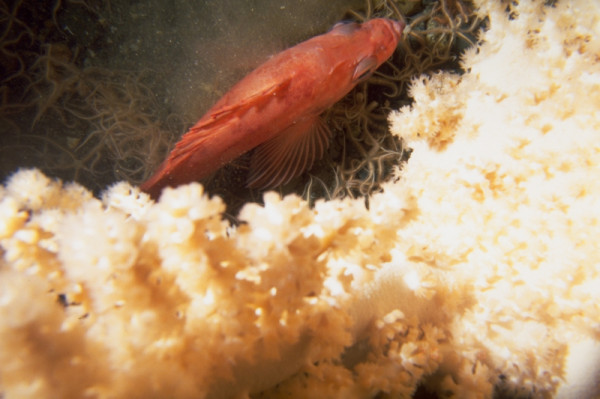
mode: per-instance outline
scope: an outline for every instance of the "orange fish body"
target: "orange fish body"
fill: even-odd
[[[180,185],[205,178],[227,163],[248,151],[257,147],[252,157],[248,185],[256,187],[275,186],[288,181],[310,167],[316,159],[320,159],[329,144],[330,131],[318,116],[349,92],[355,85],[369,75],[394,52],[404,27],[401,22],[387,19],[375,19],[362,23],[340,23],[327,33],[305,41],[274,56],[240,81],[215,104],[181,139],[152,177],[142,184],[141,188],[156,199],[164,187]]]

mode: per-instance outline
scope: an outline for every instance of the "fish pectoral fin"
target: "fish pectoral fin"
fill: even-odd
[[[286,183],[306,170],[311,168],[315,160],[321,159],[330,143],[331,131],[318,115],[314,117],[307,118],[292,125],[273,138],[257,147],[252,156],[249,176],[247,182],[247,187],[260,188],[274,187]]]
[[[355,70],[353,74],[352,80],[357,83],[367,80],[377,68],[378,64],[377,58],[373,56],[369,56],[360,60],[360,62],[356,65]]]

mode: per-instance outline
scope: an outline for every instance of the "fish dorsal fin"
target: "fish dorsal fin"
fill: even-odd
[[[330,143],[331,131],[318,115],[314,117],[307,118],[292,125],[271,139],[257,147],[252,156],[249,175],[247,183],[248,187],[261,188],[274,187],[288,182],[312,166],[315,160],[321,159]]]
[[[191,151],[194,145],[202,138],[210,135],[221,127],[233,122],[236,117],[240,117],[252,108],[256,108],[259,110],[275,98],[280,98],[289,87],[292,79],[288,79],[273,84],[231,105],[227,105],[212,110],[195,125],[190,128],[177,145],[183,151]]]

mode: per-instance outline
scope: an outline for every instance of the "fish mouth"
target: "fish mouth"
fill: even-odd
[[[401,21],[395,20],[389,20],[389,24],[391,25],[391,30],[396,34],[398,41],[401,37],[403,31],[405,27],[405,23]]]

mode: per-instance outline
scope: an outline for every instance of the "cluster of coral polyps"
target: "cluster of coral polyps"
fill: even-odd
[[[442,397],[491,397],[494,391],[543,397],[597,394],[600,318],[600,5],[594,2],[572,0],[545,7],[541,2],[484,2],[478,11],[490,21],[481,43],[463,56],[464,75],[443,74],[416,78],[412,84],[413,105],[391,115],[393,133],[404,137],[415,151],[396,181],[371,198],[369,210],[354,200],[319,202],[312,208],[296,196],[265,195],[265,206],[247,205],[239,216],[243,223],[234,228],[221,218],[223,206],[219,198],[208,198],[198,183],[166,190],[157,203],[124,182],[107,190],[101,201],[81,187],[53,181],[34,169],[15,173],[0,192],[0,396],[8,398],[92,397],[97,398],[166,397],[173,398],[226,397],[254,394],[266,397],[407,397],[420,385]]]

